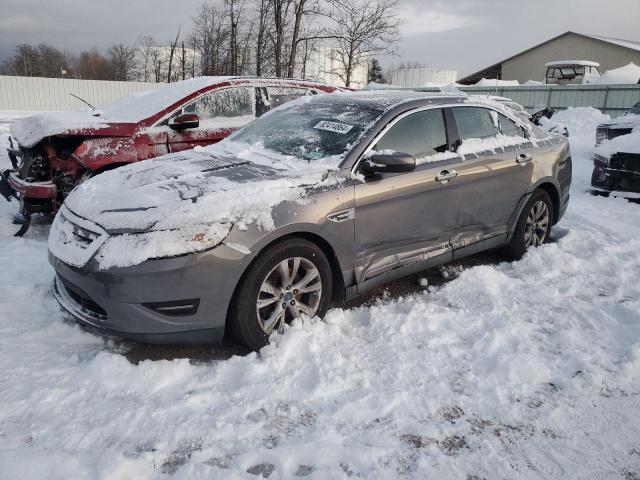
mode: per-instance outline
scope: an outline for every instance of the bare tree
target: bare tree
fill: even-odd
[[[172,72],[173,60],[179,39],[181,27],[179,27],[177,34],[174,41],[170,45],[167,74],[167,83],[170,83],[172,80]]]
[[[156,41],[150,36],[142,36],[137,43],[137,54],[140,59],[138,63],[140,68],[138,74],[138,79],[146,82],[150,81],[152,72],[151,63],[152,51],[156,45]]]
[[[399,0],[330,0],[333,6],[329,15],[334,22],[334,37],[338,47],[332,50],[332,56],[339,66],[333,72],[344,82],[346,86],[350,86],[355,69],[365,62],[368,55],[376,54],[391,53],[399,40],[399,20],[395,13]]]
[[[255,57],[255,72],[257,76],[262,76],[263,72],[265,57],[265,52],[267,47],[268,35],[268,20],[270,16],[271,8],[271,0],[260,0],[256,7],[258,10],[258,23],[255,50],[256,48]]]
[[[225,10],[220,4],[216,3],[205,2],[199,8],[194,19],[193,42],[194,47],[199,53],[201,62],[200,69],[203,75],[215,75],[228,73],[228,58],[226,45],[229,46],[229,34],[227,22],[225,20]]]
[[[108,49],[108,60],[110,71],[110,79],[122,81],[132,80],[134,77],[136,69],[136,52],[135,48],[120,43],[113,46]]]
[[[152,72],[154,76],[154,80],[157,84],[162,81],[164,65],[165,64],[161,49],[158,47],[154,47],[151,51],[150,55],[151,65]]]

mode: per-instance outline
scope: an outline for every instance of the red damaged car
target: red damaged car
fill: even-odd
[[[335,92],[342,89],[321,83],[284,79],[268,79],[241,77],[200,77],[170,84],[156,92],[132,95],[94,112],[75,112],[45,113],[27,118],[12,125],[9,154],[13,169],[2,171],[0,179],[0,192],[8,201],[16,197],[20,203],[20,215],[16,221],[22,225],[16,236],[25,234],[33,213],[55,213],[67,194],[78,184],[89,177],[120,166],[170,153],[216,143],[270,109],[301,96]]]

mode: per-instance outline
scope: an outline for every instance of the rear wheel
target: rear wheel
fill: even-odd
[[[536,190],[532,195],[526,204],[521,214],[511,241],[503,250],[504,255],[512,259],[520,259],[529,247],[537,247],[547,242],[550,234],[553,215],[553,206],[549,195],[543,190]]]
[[[237,290],[230,307],[230,325],[233,336],[239,341],[256,351],[267,344],[270,335],[274,332],[281,332],[285,324],[302,315],[309,317],[323,317],[330,305],[332,286],[331,267],[323,251],[316,245],[304,239],[292,239],[276,245],[263,252],[249,268]]]

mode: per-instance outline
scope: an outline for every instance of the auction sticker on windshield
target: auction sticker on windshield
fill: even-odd
[[[312,128],[318,129],[325,130],[342,134],[345,134],[351,130],[354,127],[351,125],[329,121],[321,121]]]

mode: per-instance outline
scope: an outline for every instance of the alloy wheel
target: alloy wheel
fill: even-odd
[[[285,324],[303,314],[309,317],[313,317],[318,309],[322,293],[322,285],[320,273],[316,266],[308,259],[301,257],[292,257],[282,261],[272,269],[262,282],[256,303],[257,319],[260,326],[266,334],[271,334],[274,330],[281,331]]]
[[[533,204],[527,217],[525,229],[525,245],[527,248],[531,246],[538,247],[545,241],[548,232],[550,220],[549,209],[545,201],[540,200]]]

